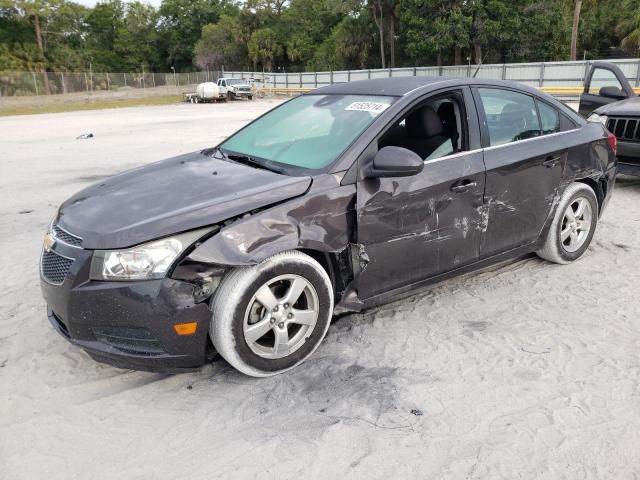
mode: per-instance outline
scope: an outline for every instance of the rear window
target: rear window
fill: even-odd
[[[540,136],[540,124],[534,99],[528,95],[502,89],[480,88],[479,92],[486,116],[491,146],[501,145],[524,139]]]
[[[559,132],[561,131],[560,119],[560,115],[558,111],[554,108],[548,105],[543,102],[537,101],[538,109],[540,116],[542,131],[543,135]]]

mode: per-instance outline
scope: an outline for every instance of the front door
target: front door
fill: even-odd
[[[595,110],[604,105],[635,96],[635,94],[624,74],[618,66],[605,62],[595,62],[586,77],[584,92],[581,94],[579,106],[579,113],[586,118]],[[613,87],[614,91],[609,88],[609,96],[603,96],[601,90],[606,87]],[[616,89],[619,95],[614,94]]]
[[[359,181],[357,188],[357,237],[361,250],[369,258],[357,280],[358,297],[367,299],[395,288],[402,287],[476,261],[478,257],[482,232],[482,207],[485,178],[485,170],[481,149],[469,151],[468,116],[462,91],[444,93],[416,105],[399,121],[395,122],[379,140],[376,149],[392,145],[411,149],[425,159],[424,170],[416,176],[393,178],[367,178]],[[476,115],[475,109],[468,115]]]

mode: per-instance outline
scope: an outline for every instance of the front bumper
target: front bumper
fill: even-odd
[[[169,279],[129,282],[101,282],[89,280],[91,251],[55,244],[56,253],[75,259],[62,284],[52,284],[41,274],[41,289],[47,305],[49,321],[56,331],[73,344],[82,348],[95,360],[121,368],[171,373],[196,369],[206,363],[211,352],[208,334],[211,312],[206,302],[198,303],[195,297],[195,286],[187,282]],[[174,329],[174,324],[197,322],[196,334],[183,336],[178,335]]]
[[[622,140],[618,140],[618,148],[617,152],[618,158],[618,173],[620,174],[636,176],[640,176],[640,142],[629,142]]]
[[[640,164],[640,142],[629,142],[624,140],[618,139],[617,144],[617,153],[618,157],[630,159],[628,160]]]

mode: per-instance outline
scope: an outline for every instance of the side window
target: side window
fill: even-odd
[[[486,117],[491,146],[495,146],[535,137],[540,135],[540,125],[534,100],[531,96],[502,89],[480,88],[479,92]]]
[[[559,132],[561,131],[560,120],[560,115],[558,111],[554,108],[544,103],[545,102],[536,101],[537,104],[541,122],[542,132],[543,135]]]
[[[436,99],[429,100],[412,109],[406,116],[390,126],[379,142],[379,149],[388,146],[396,146],[409,149],[416,153],[424,160],[431,160],[443,157],[464,150],[465,128],[460,100],[456,94],[449,96],[440,96]]]
[[[622,91],[622,86],[620,82],[612,71],[604,68],[595,68],[593,73],[589,87],[589,94],[599,95],[601,87],[619,87]]]
[[[223,81],[221,81],[221,86],[226,87],[226,83],[223,79]]]

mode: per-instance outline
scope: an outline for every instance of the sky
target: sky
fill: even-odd
[[[93,7],[100,0],[74,0],[75,2],[89,7]],[[155,7],[159,7],[161,3],[161,0],[142,0],[143,3],[146,3],[155,6]]]

